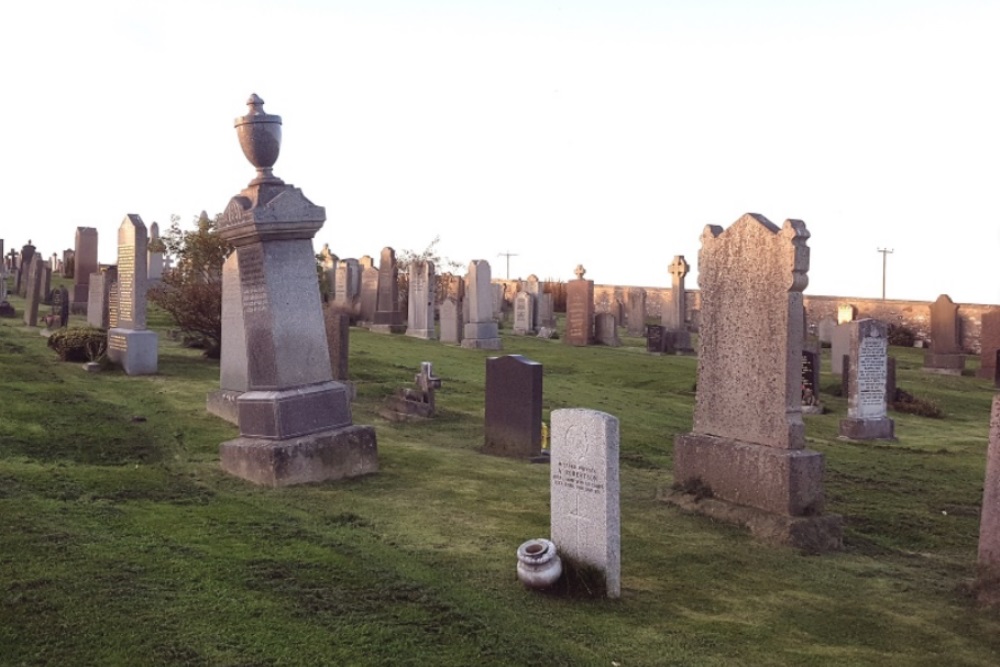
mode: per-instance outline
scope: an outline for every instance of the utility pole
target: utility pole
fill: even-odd
[[[517,254],[508,252],[503,253],[499,253],[498,256],[502,257],[506,257],[506,279],[509,280],[510,271],[509,271],[510,257],[514,256],[518,256]]]
[[[883,254],[882,288],[882,300],[884,301],[886,298],[886,263],[887,255],[892,253],[895,251],[892,249],[878,248],[877,251]]]

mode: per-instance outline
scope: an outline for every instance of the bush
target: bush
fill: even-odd
[[[49,347],[55,350],[61,360],[77,362],[84,361],[95,361],[105,356],[107,345],[107,334],[105,330],[92,327],[74,327],[55,332],[48,339],[47,343]]]
[[[888,331],[888,344],[894,346],[909,347],[913,347],[916,339],[916,335],[914,331],[902,325],[889,324]]]

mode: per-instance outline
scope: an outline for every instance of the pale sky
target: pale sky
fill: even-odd
[[[217,214],[255,174],[239,149],[233,124],[253,91],[265,99],[265,111],[283,116],[283,147],[274,172],[327,210],[327,222],[314,241],[342,257],[377,256],[383,246],[420,251],[437,235],[441,253],[458,262],[489,259],[495,276],[505,276],[504,252],[511,252],[510,276],[570,279],[579,263],[597,283],[668,287],[671,256],[683,253],[693,268],[687,286],[695,288],[699,237],[706,223],[726,227],[746,212],[758,212],[780,225],[786,218],[804,219],[812,236],[808,294],[880,297],[883,248],[889,248],[887,297],[931,300],[946,292],[957,302],[1000,303],[998,191],[1000,180],[1000,4],[997,0],[679,1],[351,1],[89,1],[19,3],[5,8],[0,30],[0,124],[8,134],[0,144],[0,180],[6,197],[0,230],[8,251],[31,239],[46,256],[72,246],[77,225],[99,228],[101,263],[115,262],[116,229],[127,212],[165,227],[174,212],[187,224],[202,210]]]

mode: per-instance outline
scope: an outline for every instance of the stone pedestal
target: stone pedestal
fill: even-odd
[[[158,367],[158,337],[155,332],[147,330],[138,330],[118,328],[111,328],[108,333],[108,344],[107,355],[112,362],[119,364],[128,375],[137,375],[156,374]]]

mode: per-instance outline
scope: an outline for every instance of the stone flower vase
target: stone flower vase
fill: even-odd
[[[536,589],[550,588],[562,575],[562,563],[554,543],[549,540],[540,538],[526,541],[517,549],[517,572],[518,578],[525,587]]]

